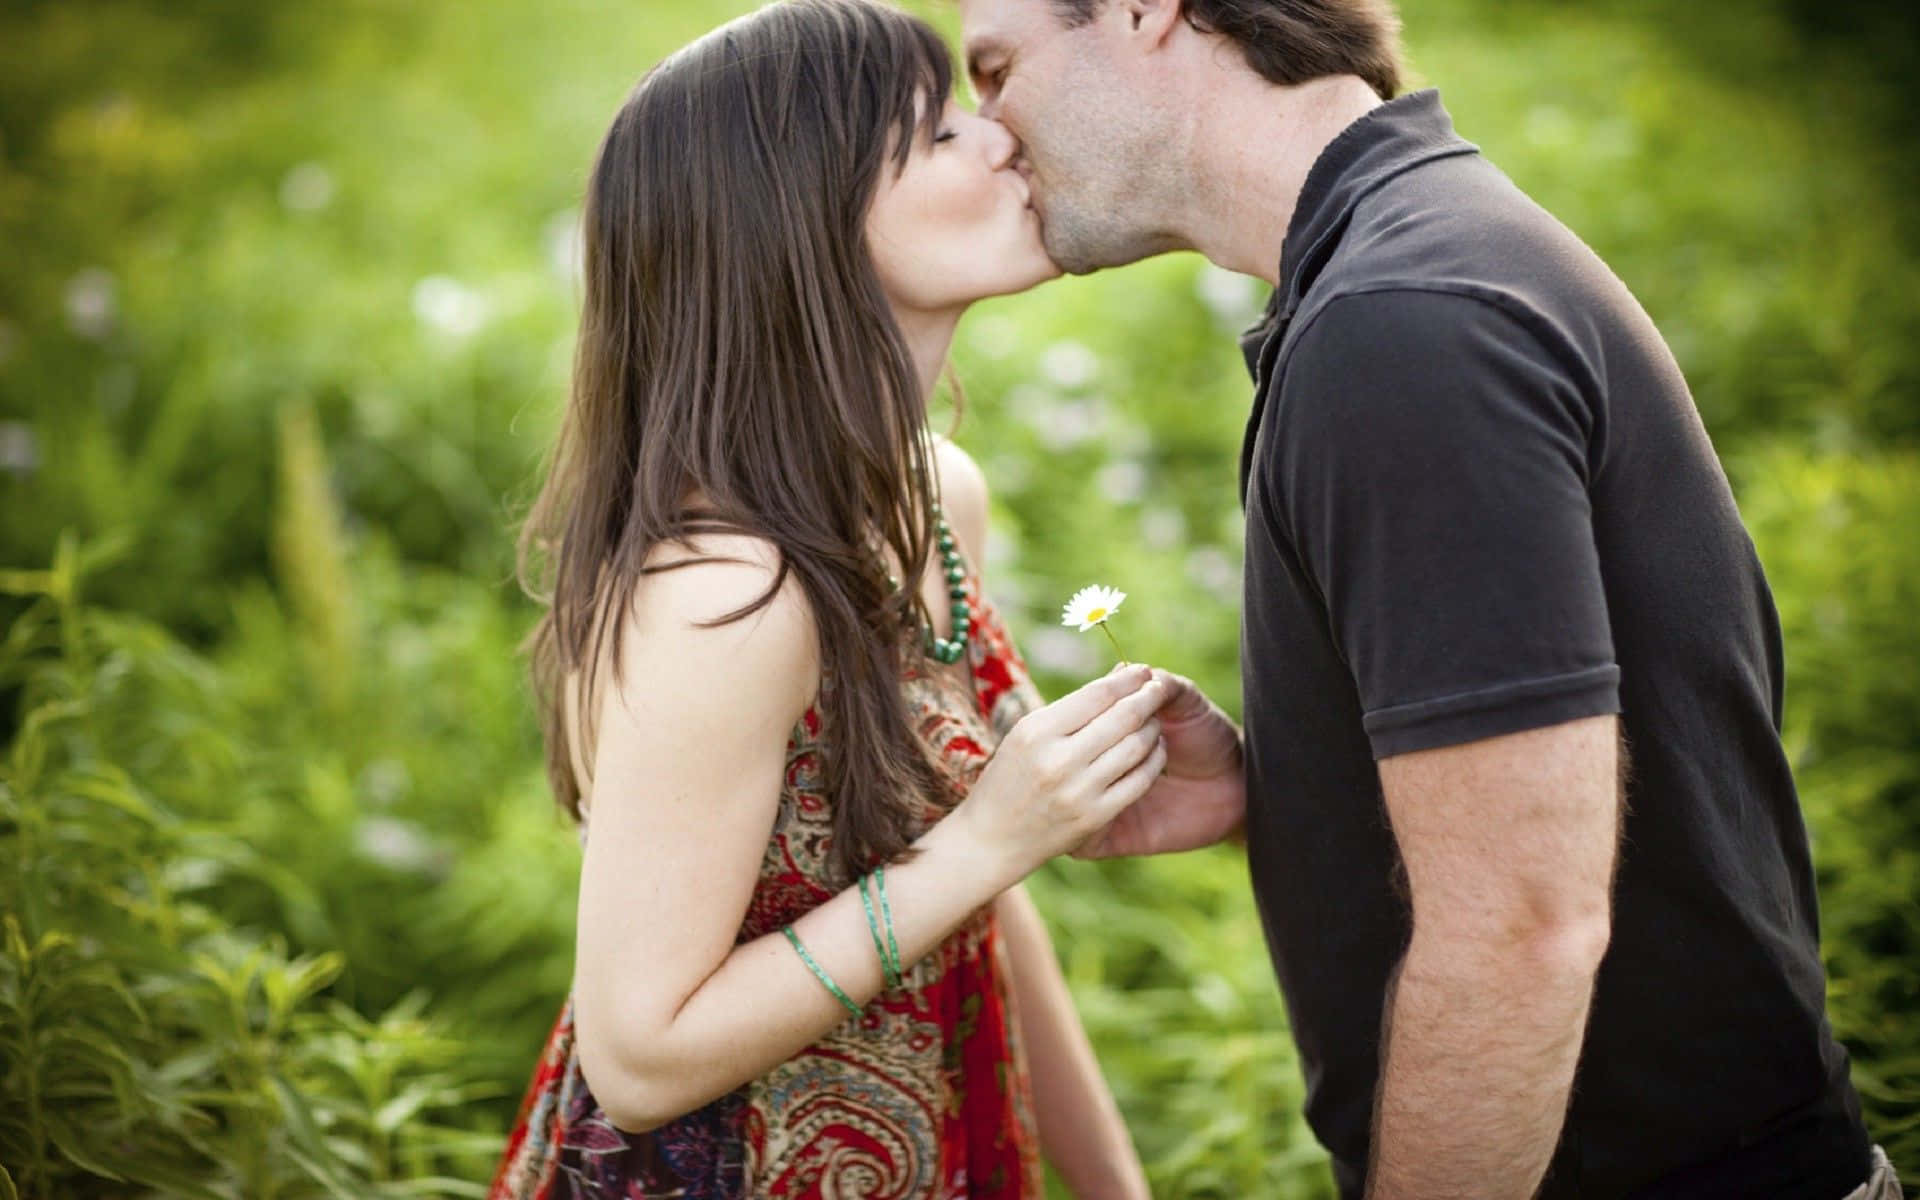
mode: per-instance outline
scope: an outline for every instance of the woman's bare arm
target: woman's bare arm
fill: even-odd
[[[777,932],[735,948],[779,802],[788,737],[811,697],[818,674],[814,632],[803,591],[791,575],[775,601],[754,616],[709,630],[698,623],[733,610],[762,593],[775,576],[773,548],[752,538],[712,538],[701,550],[745,559],[743,564],[708,563],[648,576],[629,615],[619,682],[609,679],[600,707],[591,818],[580,889],[574,1013],[583,1072],[607,1115],[622,1129],[645,1130],[690,1111],[784,1062],[849,1017]],[[990,762],[967,802],[917,841],[918,857],[887,871],[895,931],[905,962],[923,957],[975,910],[1140,794],[1161,765],[1151,715],[1159,694],[1143,673],[1111,675],[1024,720],[1007,769]],[[810,953],[857,1005],[872,999],[883,983],[863,907],[850,889],[793,924]]]

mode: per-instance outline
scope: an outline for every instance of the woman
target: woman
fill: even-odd
[[[1070,1003],[1042,925],[1018,882],[1049,858],[1093,839],[1157,780],[1168,753],[1155,714],[1184,682],[1125,667],[1043,708],[977,575],[988,501],[968,456],[926,432],[926,402],[966,305],[1053,277],[1006,130],[952,105],[946,49],[924,23],[864,0],[788,0],[715,31],[656,67],[619,111],[598,153],[585,202],[585,297],[572,395],[551,473],[522,537],[523,560],[544,568],[551,608],[532,639],[555,791],[582,828],[575,986],[543,1054],[493,1187],[493,1196],[1040,1196],[1039,1150],[1081,1196],[1145,1197],[1144,1176]]]

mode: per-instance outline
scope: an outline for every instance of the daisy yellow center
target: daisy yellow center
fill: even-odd
[[[1103,606],[1090,609],[1086,615],[1086,620],[1092,623],[1097,623],[1104,620],[1108,614],[1108,609]]]

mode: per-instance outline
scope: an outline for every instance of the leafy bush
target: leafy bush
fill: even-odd
[[[498,1144],[493,1132],[469,1133],[454,1120],[495,1086],[474,1080],[462,1046],[420,1015],[426,996],[418,991],[371,1019],[321,995],[346,966],[340,953],[289,954],[283,936],[234,926],[220,904],[223,881],[244,878],[275,886],[283,874],[225,820],[185,815],[182,804],[246,797],[254,749],[236,736],[237,712],[218,670],[143,619],[86,608],[78,595],[87,560],[69,540],[48,572],[6,572],[0,585],[38,597],[0,650],[0,678],[21,689],[24,716],[0,776],[0,1118],[0,1178],[22,1197],[149,1194],[217,1198],[477,1195],[476,1171]]]
[[[1853,1078],[1863,1097],[1870,1128],[1898,1165],[1920,1164],[1920,940],[1920,626],[1920,538],[1920,459],[1909,453],[1860,458],[1773,445],[1757,449],[1736,462],[1744,512],[1768,571],[1780,610],[1788,666],[1785,730],[1813,839],[1833,1027],[1854,1055]]]

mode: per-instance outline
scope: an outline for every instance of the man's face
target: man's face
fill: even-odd
[[[1020,141],[1048,254],[1074,274],[1129,262],[1165,247],[1147,234],[1139,208],[1143,172],[1154,172],[1146,107],[1139,102],[1122,33],[1127,19],[1115,0],[1107,0],[1090,23],[1069,29],[1048,0],[960,0],[964,55],[981,114],[1001,121]]]

